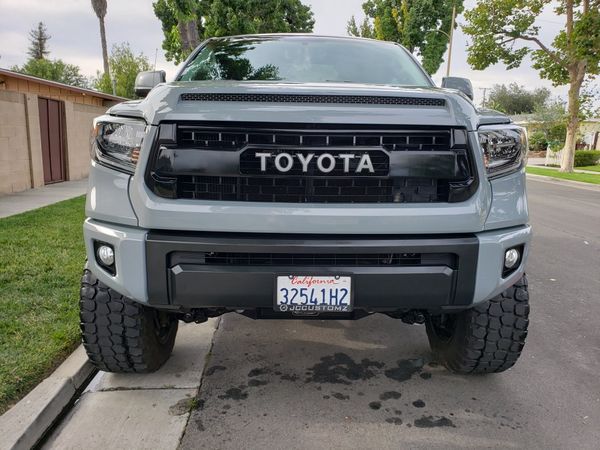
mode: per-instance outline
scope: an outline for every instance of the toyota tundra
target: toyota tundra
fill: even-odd
[[[447,368],[458,373],[500,372],[512,367],[520,356],[528,330],[529,298],[525,268],[530,242],[524,166],[527,155],[527,134],[504,115],[475,107],[470,81],[448,76],[438,88],[410,52],[398,44],[372,40],[304,35],[256,35],[209,39],[190,55],[173,82],[166,83],[164,71],[139,73],[135,89],[142,100],[120,103],[94,121],[91,165],[84,232],[88,258],[81,283],[80,314],[83,343],[91,361],[101,370],[115,372],[149,372],[158,369],[171,355],[179,321],[199,323],[230,312],[256,319],[347,320],[379,313],[413,324],[425,324],[432,350]]]

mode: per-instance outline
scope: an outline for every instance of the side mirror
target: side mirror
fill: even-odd
[[[135,92],[137,96],[142,97],[146,97],[151,90],[158,84],[166,82],[166,72],[161,70],[162,71],[149,71],[141,72],[136,76],[135,85]]]
[[[442,88],[448,88],[458,90],[465,94],[469,99],[473,100],[474,97],[472,84],[470,80],[466,78],[456,77],[444,77],[442,81]]]

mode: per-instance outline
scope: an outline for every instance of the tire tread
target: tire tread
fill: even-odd
[[[148,343],[139,337],[144,336],[145,328],[149,326],[148,319],[144,306],[135,302],[103,284],[86,267],[81,282],[80,313],[80,328],[83,345],[89,358],[99,370],[118,373],[145,372],[156,370],[167,359],[172,347],[167,349],[169,353],[163,358],[164,352],[152,352],[147,348]],[[156,361],[157,354],[163,361]]]
[[[436,352],[440,354],[444,364],[451,370],[458,373],[487,373],[502,372],[514,366],[524,348],[529,322],[529,298],[527,277],[523,276],[519,281],[495,298],[462,313],[460,319],[463,332],[457,334],[451,343],[447,345],[438,342],[428,327],[428,332],[432,346]]]

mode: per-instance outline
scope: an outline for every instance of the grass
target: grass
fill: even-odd
[[[79,344],[78,317],[78,302],[79,280],[85,259],[82,231],[82,224],[84,217],[84,198],[80,197],[11,217],[0,219],[0,414],[25,395],[53,370]]]
[[[593,166],[588,166],[580,167],[576,167],[575,170],[585,170],[597,172],[600,172],[600,165],[595,165]]]
[[[530,174],[541,175],[561,179],[576,181],[594,184],[600,184],[600,174],[574,173],[563,173],[553,169],[549,169],[534,167],[527,167],[526,171]]]

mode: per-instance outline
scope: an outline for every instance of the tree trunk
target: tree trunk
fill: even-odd
[[[102,49],[104,72],[110,79],[109,62],[107,46],[105,27],[104,19],[99,17],[100,27],[100,32]]]
[[[199,35],[197,27],[197,21],[193,19],[189,19],[180,19],[178,22],[178,29],[181,41],[183,51],[186,56],[194,50],[198,46],[200,42]]]
[[[188,37],[187,22],[183,19],[179,19],[178,24],[178,29],[181,42],[182,51],[186,55],[191,51],[190,44]]]
[[[192,19],[187,24],[188,38],[188,42],[190,46],[190,51],[194,50],[200,43],[200,40],[198,30],[197,21]]]
[[[573,172],[574,164],[574,160],[579,124],[579,117],[580,101],[579,97],[581,88],[585,74],[585,64],[579,64],[575,68],[570,71],[570,85],[568,95],[568,117],[567,130],[560,170],[560,172]]]

